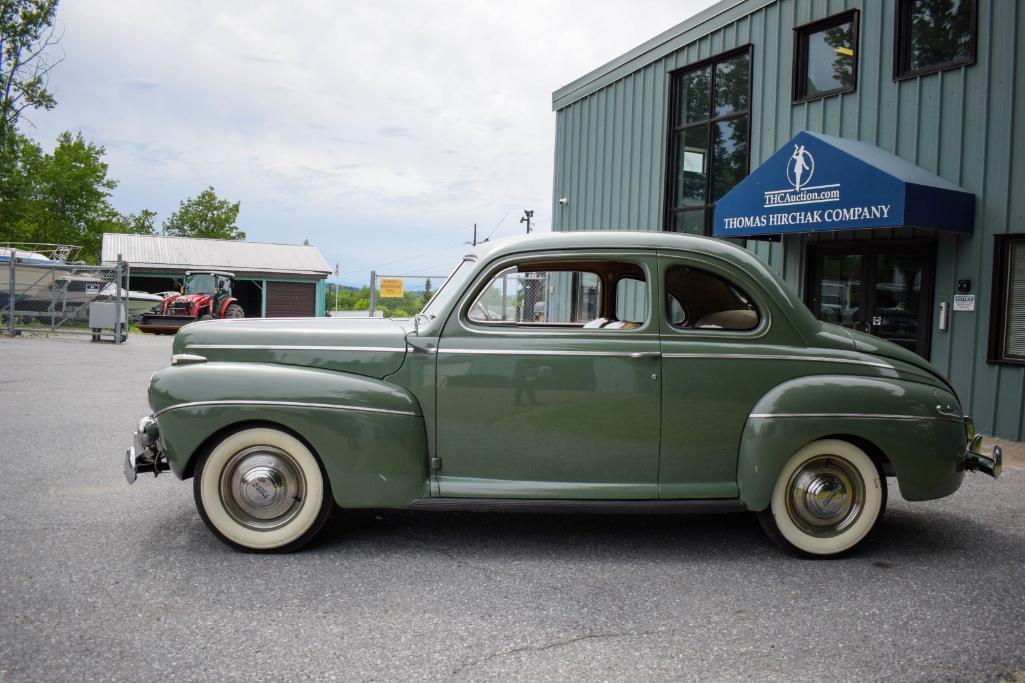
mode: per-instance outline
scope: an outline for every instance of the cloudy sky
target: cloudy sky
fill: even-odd
[[[213,185],[220,196],[241,202],[240,226],[255,241],[312,242],[332,265],[341,261],[342,281],[365,282],[371,267],[391,273],[447,273],[477,222],[483,235],[507,236],[521,232],[522,208],[534,208],[539,230],[550,229],[554,123],[551,92],[712,4],[712,0],[530,0],[513,3],[486,1],[217,1],[63,0],[58,16],[65,59],[50,78],[58,108],[29,115],[36,126],[25,131],[50,147],[60,130],[78,131],[106,148],[111,176],[120,182],[112,201],[121,212],[155,209],[161,222],[183,200]]]

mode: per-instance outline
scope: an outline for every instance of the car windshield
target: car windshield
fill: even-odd
[[[214,293],[216,285],[216,277],[212,274],[196,274],[189,277],[186,283],[185,294],[210,294]]]
[[[472,271],[472,263],[477,259],[467,258],[459,263],[444,283],[425,306],[419,314],[431,318],[436,317],[459,292]]]

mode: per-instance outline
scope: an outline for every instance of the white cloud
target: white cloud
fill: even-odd
[[[402,259],[402,268],[447,270],[477,221],[485,234],[508,213],[497,235],[519,232],[520,210],[532,207],[541,230],[550,226],[554,117],[551,111],[551,92],[711,4],[711,0],[596,2],[345,1],[312,0],[300,3],[226,1],[217,3],[66,0],[59,12],[66,58],[51,79],[60,104],[52,113],[35,112],[36,136],[47,144],[62,129],[78,130],[107,148],[111,175],[121,181],[113,200],[123,212],[151,208],[166,216],[180,200],[214,184],[220,196],[242,201],[241,226],[257,241],[299,241],[308,237],[332,264],[340,260],[349,280],[365,279],[370,267]]]

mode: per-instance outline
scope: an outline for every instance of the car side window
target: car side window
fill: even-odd
[[[615,298],[615,316],[617,320],[642,324],[648,319],[649,297],[647,283],[643,278],[629,276],[619,279],[616,285]]]
[[[750,297],[735,285],[724,278],[704,270],[685,266],[673,266],[666,273],[666,308],[669,324],[677,329],[694,329],[736,331],[747,331],[756,328],[761,316]]]
[[[589,329],[635,329],[642,326],[648,316],[647,285],[642,267],[631,263],[594,261],[596,262],[522,263],[495,274],[467,310],[467,318],[472,322],[523,326],[556,326]]]

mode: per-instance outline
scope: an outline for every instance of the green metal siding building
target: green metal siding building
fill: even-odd
[[[556,127],[553,230],[664,230],[726,235],[716,207],[727,193],[741,191],[773,154],[803,155],[791,141],[805,131],[878,148],[878,157],[913,164],[921,174],[974,195],[974,218],[954,230],[933,228],[919,221],[845,230],[819,223],[777,235],[736,232],[791,283],[820,318],[888,337],[926,356],[952,380],[980,431],[1022,441],[1025,430],[1025,155],[1014,148],[1025,143],[1025,3],[999,0],[724,0],[553,93]],[[794,184],[793,167],[777,156],[782,183],[802,191],[801,170],[814,161],[804,156]]]

